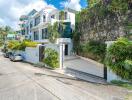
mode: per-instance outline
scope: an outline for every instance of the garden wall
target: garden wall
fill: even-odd
[[[57,51],[59,54],[60,52],[60,45],[58,44],[46,44],[44,45],[46,50],[46,48],[50,48]]]
[[[26,61],[30,63],[39,63],[39,47],[33,48],[35,47],[26,47],[25,52],[25,61]]]
[[[107,66],[107,82],[111,82],[112,80],[116,80],[125,81],[125,82],[127,81],[123,79],[117,75]],[[108,48],[116,41],[108,41],[104,43],[108,44],[107,45],[107,49]]]

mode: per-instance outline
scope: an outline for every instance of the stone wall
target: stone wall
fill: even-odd
[[[79,31],[80,35],[80,40],[81,42],[85,42],[91,40],[99,40],[108,41],[112,41],[118,38],[118,37],[125,36],[128,34],[128,30],[126,30],[126,27],[128,22],[132,22],[132,10],[128,10],[128,11],[124,13],[125,12],[121,13],[109,12],[108,10],[104,11],[100,11],[100,7],[97,11],[97,8],[90,11],[86,11],[90,9],[85,9],[85,10],[84,14],[83,11],[80,15],[82,19],[80,19],[80,21],[76,23],[76,29],[78,33]],[[92,17],[89,18],[90,14],[89,16],[90,13]],[[104,7],[103,9],[105,9]]]

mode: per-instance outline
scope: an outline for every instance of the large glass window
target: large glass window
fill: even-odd
[[[43,15],[43,22],[46,22],[46,17],[47,16]]]
[[[40,22],[40,16],[39,16],[35,18],[35,26],[39,24]]]
[[[42,39],[48,39],[48,35],[47,28],[43,29],[42,30]]]
[[[65,14],[65,20],[67,20],[68,16],[67,12],[65,12],[64,16]]]
[[[30,22],[30,30],[33,26],[33,22]]]
[[[40,32],[36,31],[34,33],[34,40],[39,40],[39,33]]]

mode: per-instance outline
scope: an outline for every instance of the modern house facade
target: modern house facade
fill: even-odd
[[[65,54],[65,55],[69,55],[71,50],[72,50],[72,43],[71,36],[72,32],[75,28],[75,13],[77,12],[69,8],[66,8],[62,11],[59,10],[55,8],[47,6],[48,7],[43,8],[41,11],[37,12],[36,10],[32,10],[25,18],[19,18],[22,19],[21,22],[23,24],[20,24],[22,29],[24,28],[24,32],[26,34],[23,34],[23,31],[22,34],[23,35],[25,35],[25,37],[32,40],[33,41],[35,41],[41,43],[49,43],[48,28],[49,25],[54,25],[55,22],[63,22],[64,26],[65,24],[65,29],[62,34],[61,32],[61,37],[57,39],[57,44],[63,43],[64,44]],[[63,13],[63,18],[61,14]],[[25,27],[22,27],[23,26]]]

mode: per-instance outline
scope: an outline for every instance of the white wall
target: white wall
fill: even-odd
[[[69,38],[58,38],[56,43],[59,44],[63,44],[63,52],[65,52],[65,46],[67,43],[68,47],[68,56],[70,56],[72,52],[73,48],[73,43],[71,39]]]
[[[25,52],[25,61],[32,63],[39,63],[39,47],[34,48],[30,47],[26,47]]]
[[[68,17],[70,17],[70,20],[73,31],[75,28],[75,13],[69,12],[68,13]]]
[[[45,44],[45,49],[48,48],[50,48],[57,51],[59,54],[60,52],[60,48],[59,44]]]
[[[112,73],[112,69],[111,71],[108,67],[107,70],[107,82],[111,82],[113,80],[123,80],[113,72]]]

